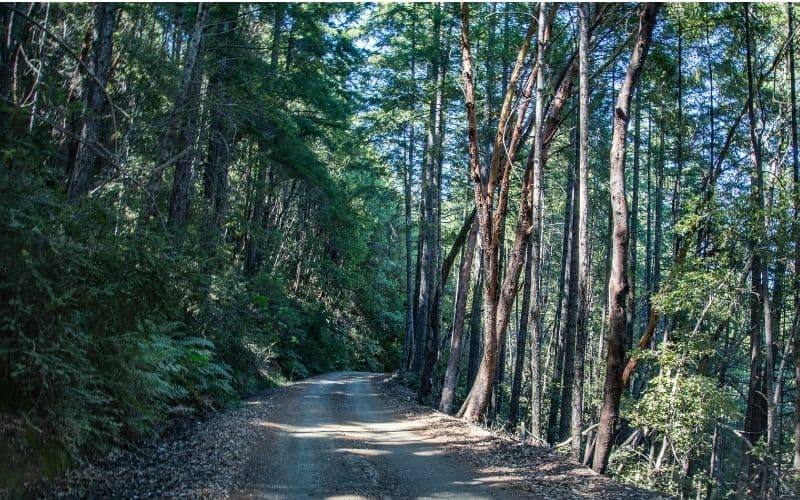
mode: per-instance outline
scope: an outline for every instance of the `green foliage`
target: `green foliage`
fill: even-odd
[[[182,79],[183,57],[197,11],[195,6],[121,5],[114,34],[114,72],[107,89],[115,105],[114,118],[101,116],[108,135],[99,139],[113,161],[98,160],[91,194],[76,202],[67,201],[66,190],[76,143],[71,133],[50,125],[84,120],[85,103],[70,92],[83,85],[80,69],[60,44],[43,48],[46,70],[39,89],[41,120],[31,129],[24,108],[1,105],[0,128],[0,318],[0,428],[10,443],[1,450],[16,471],[58,473],[73,460],[159,435],[177,419],[221,408],[269,385],[337,369],[390,370],[398,364],[402,320],[397,254],[386,226],[396,216],[393,192],[382,161],[364,138],[366,131],[353,125],[357,101],[349,79],[363,59],[353,28],[364,7],[356,5],[265,5],[239,9],[239,29],[230,35],[209,29],[204,58],[206,76],[226,58],[231,70],[190,101],[190,107],[204,109],[196,131],[200,145],[193,160],[192,211],[185,225],[169,224],[165,212],[169,191],[163,181],[150,200],[143,192],[155,169]],[[220,131],[205,113],[222,108],[229,122],[226,209],[221,227],[214,227],[202,175],[211,136]],[[77,48],[92,27],[92,8],[54,5],[49,15],[63,25],[63,43]],[[256,242],[255,273],[243,273],[244,241]],[[213,5],[210,14],[215,26],[236,10]],[[273,61],[257,47],[272,45],[274,35],[280,36]],[[263,218],[255,219],[255,197],[262,190]],[[34,85],[27,72],[20,77],[19,86]],[[273,33],[276,17],[286,23]],[[12,481],[3,476],[0,489]]]
[[[707,448],[710,444],[710,434],[716,421],[729,421],[735,419],[737,412],[734,395],[730,391],[720,388],[714,379],[698,375],[673,376],[662,374],[650,380],[648,388],[641,400],[637,402],[631,415],[631,424],[647,428],[655,428],[667,436],[677,453],[685,455],[707,452]]]

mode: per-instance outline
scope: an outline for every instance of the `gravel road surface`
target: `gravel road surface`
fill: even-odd
[[[243,489],[233,493],[234,498],[386,498],[409,497],[477,499],[498,497],[513,498],[519,496],[507,491],[499,492],[494,489],[495,478],[468,469],[448,455],[447,450],[424,433],[423,423],[405,418],[385,405],[376,386],[383,375],[344,372],[326,375],[293,385],[281,406],[281,411],[263,423],[263,440],[244,472]]]
[[[516,438],[464,422],[414,402],[412,392],[387,374],[343,372],[327,374],[268,390],[231,409],[186,422],[154,442],[115,451],[95,461],[82,464],[48,486],[39,496],[49,498],[124,498],[133,499],[178,498],[243,499],[362,498],[557,499],[628,500],[665,498],[651,492],[605,478],[551,450],[522,443]]]

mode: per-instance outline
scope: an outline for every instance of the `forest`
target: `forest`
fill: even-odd
[[[775,498],[800,496],[800,149],[798,145],[795,16],[791,3],[432,3],[401,3],[0,4],[0,494],[22,495],[37,478],[52,478],[112,450],[159,439],[178,423],[223,411],[268,388],[333,371],[396,372],[421,403],[533,445],[550,448],[616,480],[681,498]]]

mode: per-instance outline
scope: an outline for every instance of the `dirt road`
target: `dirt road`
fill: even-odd
[[[514,498],[520,496],[506,489],[500,492],[495,478],[480,474],[457,462],[442,445],[423,433],[419,421],[404,418],[386,406],[378,392],[379,375],[356,373],[335,373],[311,379],[291,386],[279,412],[275,412],[270,420],[263,422],[263,441],[245,469],[244,477],[238,482],[247,486],[233,493],[233,498],[381,498],[385,497],[470,498]]]
[[[495,433],[414,403],[411,392],[387,375],[346,372],[325,375],[267,390],[234,408],[194,420],[145,446],[113,452],[101,460],[76,468],[40,496],[50,498],[209,498],[213,499],[244,498],[294,499],[299,498],[502,498],[629,500],[664,498],[656,494],[600,476],[548,449],[526,445],[509,436]]]

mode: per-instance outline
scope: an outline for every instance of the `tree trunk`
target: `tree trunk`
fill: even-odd
[[[458,381],[458,374],[461,356],[463,331],[466,313],[466,304],[469,287],[470,278],[478,231],[478,219],[473,219],[465,247],[461,264],[455,302],[454,323],[452,329],[450,353],[447,365],[439,406],[439,410],[445,413],[451,413],[454,400],[455,389]]]
[[[616,434],[620,400],[623,387],[622,378],[625,338],[627,329],[626,302],[628,282],[627,278],[628,210],[625,195],[624,167],[625,163],[626,141],[631,95],[638,82],[648,51],[660,3],[648,3],[641,10],[637,41],[630,60],[625,78],[620,89],[614,114],[612,143],[610,155],[610,188],[614,222],[612,241],[612,265],[609,280],[609,321],[606,375],[598,436],[593,459],[593,469],[600,473],[605,471]]]
[[[643,318],[643,325],[645,325],[649,317],[651,308],[651,300],[653,293],[653,243],[652,198],[653,194],[652,187],[652,163],[653,150],[652,135],[652,107],[648,107],[648,142],[647,147],[648,153],[647,157],[646,186],[646,213],[645,258],[645,275],[644,288],[645,298]],[[638,389],[634,393],[635,396],[639,396]]]
[[[179,130],[178,146],[184,153],[175,160],[175,172],[169,208],[169,219],[170,223],[181,225],[185,223],[189,217],[191,193],[193,184],[194,172],[194,165],[196,154],[196,144],[199,131],[200,103],[200,97],[202,86],[202,56],[204,44],[204,40],[200,40],[199,59],[194,68],[189,94],[195,98],[192,104],[187,103],[187,108],[184,113],[184,120]]]
[[[478,263],[477,278],[472,293],[472,300],[470,316],[469,341],[469,348],[467,370],[467,390],[470,390],[474,382],[480,360],[482,331],[481,330],[481,291],[483,287],[483,258],[481,249],[478,253]]]
[[[438,121],[440,117],[437,106],[441,95],[439,83],[440,63],[440,41],[441,23],[440,8],[438,2],[434,7],[432,41],[428,77],[434,83],[436,90],[430,100],[425,149],[423,157],[423,170],[420,227],[420,249],[419,272],[420,280],[417,296],[417,307],[415,312],[414,331],[417,340],[410,371],[417,372],[421,371],[432,328],[431,320],[434,313],[434,297],[438,284],[439,254],[437,218],[437,203],[439,196],[439,175],[437,171],[438,132],[439,132]]]
[[[85,102],[82,123],[80,127],[80,140],[78,144],[75,164],[71,171],[68,187],[68,197],[71,202],[75,202],[83,198],[89,190],[94,176],[97,156],[96,151],[99,142],[102,114],[106,100],[105,88],[110,74],[113,48],[113,36],[115,25],[117,8],[115,4],[107,3],[94,6],[94,23],[91,54],[88,66],[96,78],[86,75],[86,82]]]
[[[409,128],[408,151],[408,158],[404,170],[404,196],[405,230],[406,276],[406,330],[400,372],[404,374],[409,365],[414,349],[414,309],[415,273],[412,254],[413,242],[411,215],[412,196],[411,187],[413,174],[414,154],[414,126],[412,123]]]
[[[581,459],[581,438],[583,407],[584,362],[589,299],[588,288],[590,279],[588,209],[589,198],[588,189],[588,180],[589,104],[588,70],[590,63],[588,57],[588,4],[579,4],[578,9],[580,26],[579,45],[579,146],[578,151],[579,160],[577,184],[578,238],[578,267],[577,271],[578,295],[578,303],[575,348],[575,362],[574,367],[571,424],[571,456],[576,461]]]
[[[638,218],[640,167],[640,143],[641,121],[641,84],[636,88],[636,108],[634,117],[633,162],[632,192],[631,201],[629,246],[630,252],[630,269],[627,313],[628,317],[628,333],[626,337],[627,342],[625,347],[626,351],[630,350],[633,337],[636,314],[635,308],[636,300],[637,253],[638,235]]]
[[[400,371],[402,377],[410,367],[416,345],[414,325],[416,306],[416,279],[419,269],[414,267],[412,253],[412,235],[411,208],[413,203],[411,188],[414,173],[416,136],[414,123],[412,120],[409,124],[408,151],[408,158],[405,166],[404,187],[405,231],[406,257],[406,333]],[[412,14],[410,72],[412,84],[411,98],[416,100],[416,16]],[[416,6],[412,6],[412,13],[415,13]],[[417,254],[417,261],[421,257]]]
[[[439,285],[432,300],[433,306],[431,322],[432,328],[426,348],[426,354],[420,375],[420,380],[418,396],[419,401],[431,393],[431,377],[434,365],[438,358],[439,348],[439,338],[441,319],[440,309],[442,288],[447,281],[454,262],[459,252],[470,236],[475,220],[475,213],[474,209],[465,220],[449,252],[441,264],[441,271],[439,279]]]
[[[432,388],[431,378],[435,364],[439,357],[442,318],[441,317],[441,304],[443,292],[453,263],[460,247],[463,246],[472,223],[471,216],[469,221],[465,222],[447,258],[443,262],[441,254],[442,186],[442,174],[444,159],[444,151],[445,117],[444,113],[445,83],[449,59],[449,52],[441,47],[449,46],[450,32],[446,35],[444,44],[440,43],[439,29],[435,38],[435,57],[437,57],[437,75],[435,102],[434,141],[430,156],[435,164],[435,189],[433,217],[435,233],[434,237],[436,262],[436,272],[441,275],[435,284],[428,324],[429,331],[426,337],[425,355],[420,373],[420,383],[418,397],[420,401],[430,393]],[[434,13],[436,19],[441,19],[440,6],[437,2]]]
[[[574,168],[570,165],[567,171],[567,177],[565,205],[562,238],[561,266],[558,287],[559,292],[555,320],[554,348],[552,354],[554,362],[554,367],[549,389],[550,397],[547,427],[547,434],[548,442],[552,445],[561,439],[561,428],[559,424],[559,413],[562,408],[561,403],[563,378],[568,346],[568,338],[569,296],[571,261],[570,257],[573,214]]]
[[[750,371],[743,433],[750,445],[754,445],[761,439],[765,437],[767,420],[767,402],[764,390],[765,379],[763,343],[764,325],[765,289],[763,267],[759,247],[761,234],[750,236],[748,244],[752,257],[749,334],[750,340]],[[751,209],[755,212],[754,216],[758,218],[763,215],[763,185],[760,142],[757,136],[754,98],[756,91],[754,87],[749,5],[745,5],[745,41],[748,89],[748,101],[747,110],[749,125],[752,169],[751,174]],[[753,488],[760,487],[760,467],[756,460],[751,457],[745,448],[743,463],[744,474],[740,475],[739,494],[754,492]]]
[[[515,233],[502,283],[499,274],[499,254],[500,238],[509,192],[512,169],[525,124],[525,117],[535,79],[537,83],[537,94],[543,95],[543,50],[551,31],[545,15],[547,4],[540,5],[538,43],[541,50],[537,63],[524,86],[510,140],[506,141],[506,127],[511,121],[511,111],[519,78],[536,22],[533,18],[519,50],[499,116],[498,127],[487,179],[483,176],[478,149],[474,96],[474,85],[470,55],[468,16],[468,4],[462,4],[462,63],[469,129],[469,141],[470,177],[473,183],[484,258],[485,277],[484,292],[484,307],[485,349],[475,382],[458,415],[469,421],[479,421],[487,409],[496,373],[498,348],[503,343],[524,259],[525,241],[531,230],[530,219],[531,204],[528,199],[531,189],[533,166],[536,161],[544,162],[546,142],[555,134],[561,123],[561,112],[571,92],[577,65],[570,59],[559,83],[548,114],[546,126],[539,127],[536,134],[540,144],[532,149],[523,173],[520,200]],[[494,197],[495,186],[499,186],[497,201]],[[539,112],[540,123],[544,123]]]
[[[521,123],[528,100],[524,98],[513,133],[501,179],[499,170],[502,153],[499,146],[505,142],[505,130],[516,88],[535,23],[531,23],[517,58],[500,115],[499,124],[488,175],[485,184],[480,162],[477,135],[477,121],[475,113],[474,88],[469,40],[468,5],[462,4],[461,12],[462,18],[461,47],[469,132],[470,175],[473,180],[477,212],[484,255],[485,280],[483,297],[484,309],[484,354],[474,383],[467,398],[458,415],[473,422],[481,418],[486,410],[496,374],[497,354],[498,347],[503,341],[511,303],[516,291],[522,257],[524,236],[519,230],[527,231],[527,187],[523,181],[522,205],[518,215],[519,223],[512,254],[513,263],[509,262],[507,273],[501,288],[499,281],[499,237],[507,200],[511,169],[521,133]],[[499,200],[492,211],[492,199],[497,180],[500,180]],[[526,182],[529,177],[526,167]]]
[[[673,186],[673,194],[671,204],[673,225],[677,224],[680,218],[680,209],[681,185],[683,170],[683,80],[682,76],[683,60],[683,45],[682,26],[679,20],[678,25],[678,49],[677,74],[677,108],[678,113],[677,120],[676,155],[675,162],[677,167]],[[678,253],[681,243],[681,236],[676,233],[674,238],[673,255],[673,261]]]
[[[163,177],[163,173],[171,164],[176,163],[176,174],[173,189],[179,188],[178,196],[181,196],[180,190],[184,185],[188,191],[186,164],[178,166],[177,160],[189,154],[188,148],[194,144],[186,144],[187,139],[191,139],[195,131],[187,130],[190,120],[189,100],[198,96],[192,92],[199,84],[199,69],[203,55],[203,41],[209,8],[208,4],[199,4],[194,28],[184,62],[183,72],[179,92],[174,101],[172,109],[166,128],[166,132],[161,141],[159,148],[158,162],[149,177],[145,192],[145,203],[148,208],[145,212],[146,216],[154,215],[158,209],[157,200]],[[180,205],[173,206],[172,200],[170,213],[175,209],[176,215],[184,215],[177,212],[181,212],[184,207],[181,202],[186,201],[185,207],[188,212],[188,198],[184,200],[176,200]]]
[[[575,175],[573,172],[573,181],[570,212],[571,212],[569,253],[569,278],[567,290],[567,316],[566,321],[564,366],[561,390],[561,404],[559,428],[560,440],[566,439],[570,433],[575,361],[576,326],[578,303],[578,217],[579,207],[577,199],[579,189],[574,180]],[[575,141],[576,153],[580,146],[579,127],[576,127]],[[573,170],[577,169],[578,155],[576,156]]]
[[[800,279],[800,221],[797,216],[800,212],[800,162],[798,158],[798,144],[796,94],[796,78],[795,74],[793,12],[792,4],[787,2],[789,34],[789,53],[791,96],[791,129],[792,151],[793,187],[793,205],[795,216],[792,223],[792,238],[794,242],[794,275],[793,280],[794,302],[794,317],[792,325],[793,353],[795,370],[794,427],[795,441],[793,463],[794,471],[800,471],[800,330]]]
[[[15,102],[14,88],[15,70],[20,51],[20,44],[24,37],[24,29],[26,22],[23,17],[11,10],[20,8],[26,4],[12,4],[0,4],[0,100],[4,101],[0,107],[0,141],[6,143],[12,138],[12,132],[17,130],[13,113],[10,109]]]
[[[259,266],[259,250],[262,243],[261,239],[258,235],[261,233],[262,221],[264,214],[267,172],[269,168],[266,161],[262,161],[257,165],[258,171],[256,177],[254,194],[245,243],[244,254],[244,271],[246,276],[254,276],[258,270]],[[262,152],[266,150],[265,145],[260,145]]]
[[[509,410],[508,423],[508,427],[513,431],[517,426],[519,410],[519,404],[524,367],[525,351],[530,314],[532,267],[532,245],[530,241],[533,238],[529,235],[526,256],[525,273],[524,271],[521,311],[521,317],[518,326],[516,345],[516,353]]]
[[[214,233],[219,234],[224,223],[227,206],[229,181],[228,170],[233,157],[233,151],[235,147],[236,124],[232,115],[234,111],[234,101],[231,75],[234,67],[237,21],[240,3],[219,5],[220,18],[216,20],[215,47],[213,51],[215,64],[209,78],[209,93],[212,100],[209,106],[210,126],[207,158],[204,171],[204,196],[211,205],[210,225]]]

